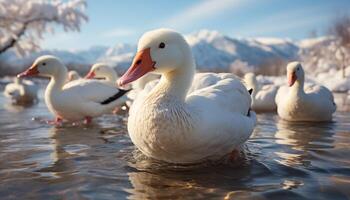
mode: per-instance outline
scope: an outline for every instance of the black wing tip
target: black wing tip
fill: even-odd
[[[102,105],[105,105],[110,103],[118,99],[131,90],[131,89],[126,90],[120,89],[119,89],[118,93],[117,93],[114,95],[99,103]]]
[[[251,95],[253,91],[252,87],[251,89],[248,90],[249,94]]]

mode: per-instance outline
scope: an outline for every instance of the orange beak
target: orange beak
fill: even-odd
[[[36,65],[32,65],[30,68],[23,72],[17,75],[18,78],[22,77],[33,76],[38,75],[39,73],[39,72]]]
[[[95,75],[94,71],[91,71],[83,78],[88,79],[93,79],[94,78],[96,74]]]
[[[288,79],[288,86],[291,87],[295,82],[297,78],[295,72],[291,72],[293,73],[289,73],[287,77]]]
[[[150,48],[148,48],[138,52],[134,58],[132,64],[127,71],[118,81],[119,86],[123,86],[134,81],[138,79],[147,73],[156,69],[154,67],[156,63],[152,60],[150,52]]]

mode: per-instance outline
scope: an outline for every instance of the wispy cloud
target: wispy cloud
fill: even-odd
[[[103,34],[100,34],[104,37],[122,37],[129,36],[135,34],[135,31],[132,30],[127,28],[116,28],[111,30],[101,33]]]
[[[164,24],[170,27],[178,29],[185,28],[194,24],[195,22],[204,20],[219,14],[222,13],[227,10],[231,10],[235,8],[240,8],[242,5],[252,1],[253,0],[219,0],[221,1],[215,0],[204,0],[206,1],[201,1],[197,4],[188,8],[181,12],[169,18],[162,22],[162,24]]]
[[[296,10],[292,10],[282,11],[258,20],[253,23],[240,27],[239,29],[233,30],[234,33],[245,36],[258,36],[271,34],[275,33],[279,33],[294,30],[313,27],[311,26],[320,22],[325,22],[331,19],[333,14],[328,12],[324,12],[324,7],[319,6],[319,7],[315,6],[313,7],[307,7],[302,9]],[[315,13],[311,16],[310,13]],[[300,31],[305,32],[304,29]],[[323,13],[321,15],[318,13]]]

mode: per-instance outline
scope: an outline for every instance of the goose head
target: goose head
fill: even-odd
[[[92,66],[89,72],[85,77],[85,78],[90,79],[94,78],[101,79],[105,79],[105,78],[110,76],[114,74],[116,74],[115,73],[114,69],[103,63],[97,63]]]
[[[184,63],[184,62],[193,60],[191,51],[189,46],[181,34],[169,29],[157,29],[152,31],[146,32],[140,39],[138,45],[138,51],[136,54],[130,67],[124,75],[119,79],[118,84],[121,86],[125,85],[138,79],[149,72],[160,74],[165,74],[173,71],[180,70],[190,65]]]
[[[69,82],[74,80],[78,80],[80,77],[80,76],[76,71],[72,70],[70,72],[69,70],[68,76],[68,80],[67,81]]]
[[[48,55],[44,55],[46,56],[41,56],[35,60],[31,67],[25,71],[17,75],[17,77],[36,76],[50,77],[65,76],[62,78],[66,79],[65,75],[67,74],[67,70],[66,68],[60,60],[56,57]]]
[[[299,62],[292,62],[287,65],[287,75],[288,83],[289,87],[293,86],[296,81],[298,82],[303,81],[304,81],[304,72],[302,66]]]

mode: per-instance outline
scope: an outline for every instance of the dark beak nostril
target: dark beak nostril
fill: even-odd
[[[142,61],[141,59],[136,61],[136,65],[140,65]]]

